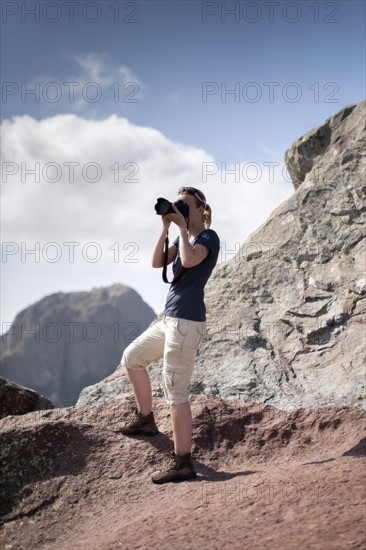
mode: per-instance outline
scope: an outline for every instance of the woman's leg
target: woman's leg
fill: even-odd
[[[163,356],[164,348],[165,334],[162,328],[162,321],[159,321],[149,328],[125,349],[121,361],[121,366],[125,366],[128,377],[132,385],[139,411],[143,415],[149,414],[152,409],[152,396],[150,378],[146,368],[150,363],[159,359]]]
[[[197,349],[205,331],[206,323],[177,318],[167,318],[165,323],[166,337],[164,352],[163,377],[163,386],[166,399],[171,407],[171,415],[175,452],[179,454],[186,454],[191,452],[192,436],[192,415],[189,400],[189,387],[194,366]]]
[[[150,414],[152,410],[152,395],[150,379],[149,375],[146,369],[140,371],[134,370],[127,368],[127,373],[130,381],[132,385],[139,412],[144,415]]]
[[[192,416],[189,402],[171,405],[171,413],[174,444],[174,449],[177,454],[185,454],[191,452],[192,438]]]

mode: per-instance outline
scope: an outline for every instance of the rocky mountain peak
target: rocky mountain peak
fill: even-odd
[[[124,285],[117,283],[107,287],[95,287],[88,291],[58,292],[48,295],[21,311],[2,337],[0,352],[2,367],[2,376],[23,386],[34,389],[59,406],[66,406],[75,403],[81,390],[86,386],[97,382],[114,371],[126,346],[131,341],[144,331],[155,317],[155,313],[141,298],[136,291]]]
[[[326,120],[323,125],[308,132],[297,140],[286,152],[285,157],[286,165],[296,191],[305,180],[313,181],[315,175],[312,170],[316,168],[317,172],[316,176],[318,179],[325,170],[338,169],[346,163],[349,156],[348,150],[357,146],[357,142],[362,143],[364,139],[365,127],[365,102],[355,105],[348,106]]]

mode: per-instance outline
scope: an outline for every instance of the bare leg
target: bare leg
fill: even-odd
[[[181,454],[191,453],[192,433],[192,417],[190,403],[186,402],[181,404],[171,405],[171,410],[174,444],[175,452]]]
[[[134,370],[126,368],[129,379],[133,387],[133,389],[138,406],[139,412],[144,415],[149,414],[152,410],[152,395],[150,379],[149,375],[146,369],[142,370]]]

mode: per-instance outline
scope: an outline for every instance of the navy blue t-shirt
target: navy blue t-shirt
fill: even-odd
[[[179,250],[179,235],[173,242],[177,247],[177,251],[173,265],[173,271],[174,277],[180,269],[181,270],[178,280],[172,283],[167,296],[164,313],[173,317],[178,317],[195,321],[206,321],[206,308],[204,302],[204,288],[217,262],[220,246],[220,241],[216,232],[210,229],[205,229],[190,243],[191,245],[200,244],[206,246],[209,250],[208,256],[196,266],[189,268],[182,268]]]

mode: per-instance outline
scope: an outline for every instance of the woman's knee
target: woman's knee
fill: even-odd
[[[132,370],[144,370],[145,366],[141,362],[139,359],[139,354],[134,346],[130,344],[124,351],[122,357],[121,362],[121,366],[127,369]]]

